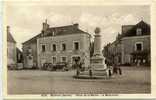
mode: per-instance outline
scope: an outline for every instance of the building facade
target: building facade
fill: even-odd
[[[90,62],[90,34],[87,33],[79,29],[78,24],[69,25],[65,26],[57,27],[50,27],[48,26],[47,21],[43,23],[43,27],[42,32],[38,35],[29,40],[24,43],[23,42],[24,61],[26,66],[32,66],[36,65],[39,69],[40,68],[42,67],[44,63],[52,63],[52,64],[60,62],[67,62],[71,65],[74,64],[75,59],[77,59],[84,60],[85,64],[85,66],[88,66]]]
[[[67,62],[71,65],[73,65],[75,63],[75,59],[85,60],[84,61],[86,66],[88,67],[90,63],[90,53],[89,49],[90,43],[90,36],[86,34],[73,34],[69,35],[54,36],[48,37],[38,38],[37,42],[38,52],[37,51],[38,59],[38,66],[42,67],[44,63],[50,63],[54,64],[60,62]]]
[[[121,65],[140,65],[150,65],[151,58],[150,57],[150,25],[144,22],[145,21],[141,21],[135,25],[126,25],[122,26],[122,34],[119,34],[114,42],[109,44],[105,47],[105,55],[106,53],[108,57],[111,58],[111,61],[116,64]]]
[[[7,26],[7,66],[15,65],[16,63],[16,42],[10,32],[10,28],[11,27]]]
[[[38,67],[36,66],[37,64],[37,36],[27,41],[22,44],[23,46],[22,45],[23,53],[23,65],[24,63],[23,67],[25,68],[29,68]]]

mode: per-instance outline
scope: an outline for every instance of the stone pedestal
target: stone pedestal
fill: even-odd
[[[107,67],[105,63],[104,62],[104,57],[99,57],[101,56],[97,57],[92,57],[91,60],[91,69],[94,70],[105,70]]]

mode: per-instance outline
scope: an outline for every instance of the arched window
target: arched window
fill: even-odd
[[[52,46],[52,50],[55,51],[56,51],[56,44],[53,44]]]

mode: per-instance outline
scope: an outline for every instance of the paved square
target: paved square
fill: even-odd
[[[99,94],[112,93],[123,94],[128,93],[132,94],[139,93],[150,93],[151,91],[151,85],[150,68],[148,67],[122,67],[123,75],[121,76],[118,75],[110,79],[75,79],[74,80],[73,75],[75,75],[75,71],[58,72],[46,71],[36,70],[32,70],[8,71],[8,94],[52,94],[57,93],[55,94],[62,93],[72,94],[89,93]]]

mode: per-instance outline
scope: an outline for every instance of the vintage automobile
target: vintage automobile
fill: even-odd
[[[43,70],[55,71],[58,70],[68,71],[67,63],[65,62],[59,62],[55,64],[49,63],[44,63],[42,67]]]
[[[44,63],[42,67],[42,70],[52,70],[53,68],[53,67],[52,63]]]
[[[59,70],[68,71],[67,64],[66,62],[59,62],[57,63],[53,66],[53,70]]]

